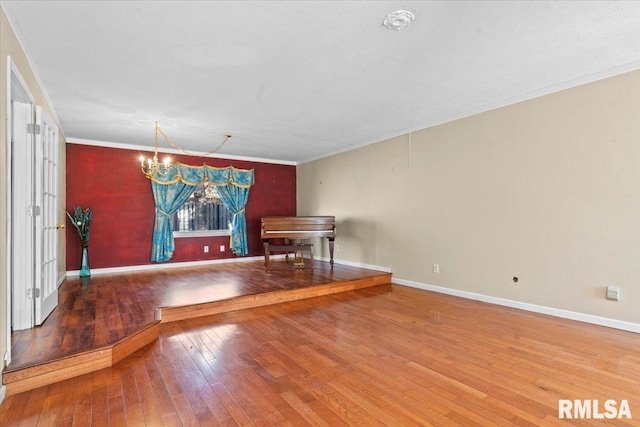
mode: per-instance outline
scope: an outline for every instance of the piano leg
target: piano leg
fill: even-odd
[[[304,250],[308,247],[302,243],[304,241],[297,239],[293,239],[294,255],[294,268],[300,268],[304,269],[305,267],[304,254]]]
[[[269,240],[263,242],[263,244],[265,252],[265,258],[264,265],[265,263],[265,268],[268,272],[269,268],[270,252],[268,241]]]
[[[288,263],[289,258],[289,252],[285,252],[285,262]],[[290,245],[290,242],[288,238],[285,238],[284,241],[284,245],[286,246]],[[294,253],[294,259],[295,257],[295,251]]]
[[[329,242],[330,260],[331,269],[333,270],[334,262],[334,239],[336,238],[330,237],[328,238]]]

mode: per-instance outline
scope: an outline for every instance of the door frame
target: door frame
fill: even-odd
[[[24,79],[9,55],[7,58],[7,106],[6,147],[7,171],[7,181],[6,186],[7,202],[7,238],[6,242],[7,264],[6,278],[7,288],[6,310],[7,316],[7,329],[6,333],[7,341],[6,345],[5,364],[9,365],[11,361],[11,338],[13,318],[12,301],[13,282],[12,280],[13,270],[13,250],[12,246],[13,236],[13,207],[12,203],[13,195],[12,166],[11,167],[12,151],[12,143],[13,121],[11,104],[13,100],[13,85],[17,86],[27,99],[35,109],[35,99],[31,93]]]

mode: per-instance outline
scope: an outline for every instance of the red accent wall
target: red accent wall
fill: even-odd
[[[101,268],[153,264],[150,260],[155,207],[149,181],[140,170],[139,155],[149,156],[149,152],[73,144],[66,144],[67,167],[66,176],[66,208],[70,213],[75,206],[91,207],[94,212],[90,231],[89,256],[91,268]],[[246,209],[249,257],[263,254],[260,232],[260,218],[269,215],[296,215],[296,166],[179,155],[171,155],[172,161],[193,165],[207,165],[217,167],[233,166],[242,169],[254,169],[256,183],[251,189]],[[236,257],[229,249],[229,236],[216,237],[176,238],[176,250],[171,262],[178,262],[230,258]],[[67,270],[79,270],[81,248],[77,232],[67,218],[66,222],[67,256]],[[202,251],[205,244],[211,248],[209,254]],[[218,250],[221,245],[225,245],[225,253]]]

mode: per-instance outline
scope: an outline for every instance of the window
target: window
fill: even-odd
[[[223,204],[220,199],[216,186],[209,182],[205,182],[198,185],[194,192],[184,205],[172,216],[172,223],[175,237],[211,236],[220,235],[230,235],[230,226],[232,219],[232,215]]]

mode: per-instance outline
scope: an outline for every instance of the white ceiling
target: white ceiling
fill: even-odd
[[[640,68],[640,2],[481,1],[1,1],[4,8],[56,112],[68,142],[92,141],[153,147],[155,119],[170,138],[189,151],[208,152],[220,143],[227,132],[233,135],[220,154],[300,163],[582,83]],[[398,9],[409,10],[417,16],[410,26],[400,31],[387,30],[381,23],[387,14]]]

